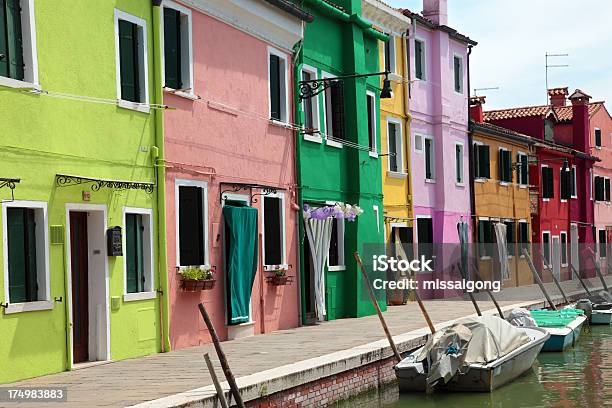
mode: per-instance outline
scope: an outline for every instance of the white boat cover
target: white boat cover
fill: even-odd
[[[508,317],[508,321],[514,326],[523,327],[537,327],[537,322],[531,316],[530,311],[524,308],[514,308],[510,313]]]
[[[425,346],[418,351],[415,360],[419,362],[427,360],[428,373],[427,382],[429,387],[435,385],[438,381],[443,380],[445,384],[461,369],[472,364],[486,364],[496,360],[515,350],[519,347],[530,342],[530,339],[523,330],[513,326],[505,320],[495,316],[482,316],[462,320],[449,327],[430,336]]]

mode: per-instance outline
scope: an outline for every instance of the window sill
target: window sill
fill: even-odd
[[[4,310],[4,314],[10,314],[35,311],[52,310],[55,304],[51,301],[36,301],[34,302],[19,303],[9,304]]]
[[[322,142],[322,137],[320,136],[316,136],[308,134],[304,134],[303,136],[304,140],[312,142],[321,144]]]
[[[132,293],[124,294],[123,298],[124,302],[138,301],[143,300],[155,299],[157,296],[157,292],[153,291],[149,291],[151,292],[146,292]]]
[[[0,76],[0,86],[18,89],[29,90],[33,89],[36,90],[41,90],[40,84],[24,81],[14,79]]]
[[[197,268],[203,269],[207,269],[211,268],[211,265],[207,264],[203,264],[205,265],[192,265],[186,266],[188,265],[181,265],[183,266],[177,265],[176,267],[177,273],[179,273],[183,270],[194,267]]]
[[[335,271],[344,271],[346,270],[346,266],[342,265],[338,265],[340,266],[328,266],[328,271],[332,272]]]
[[[569,198],[573,199],[577,199],[577,196],[572,196]]]
[[[265,272],[280,270],[288,271],[289,269],[289,265],[285,264],[281,264],[279,265],[264,265],[263,268]]]
[[[201,97],[193,93],[192,90],[188,92],[179,90],[176,90],[172,88],[167,87],[163,87],[164,92],[172,94],[186,99],[193,100],[193,101],[201,99]]]
[[[490,257],[492,256],[485,255],[487,256],[481,256],[480,259],[481,260],[485,261],[493,259]]]
[[[512,183],[505,181],[499,181],[499,185],[502,186],[506,187],[510,185]]]
[[[118,100],[117,102],[117,106],[121,108],[132,110],[144,113],[150,113],[150,108],[147,104],[143,103],[139,103],[128,101],[122,100]]]
[[[481,183],[486,183],[487,181],[487,179],[485,178],[476,178],[475,177],[474,182]]]
[[[549,202],[550,200],[550,198],[542,198],[542,201],[545,202]]]
[[[378,157],[379,157],[377,152],[375,152],[369,151],[369,156],[373,158],[378,159]]]
[[[524,189],[528,188],[528,185],[520,184],[519,183],[519,188]]]
[[[331,146],[329,147],[339,148],[343,148],[343,147],[342,143],[334,141],[327,139],[326,140],[326,145]]]
[[[564,265],[563,263],[559,265],[562,267],[567,267],[570,265],[566,263]]]
[[[271,125],[283,128],[290,128],[291,126],[289,123],[284,121],[270,118],[269,120],[269,124],[271,124]]]
[[[430,179],[426,178],[425,181],[425,183],[435,184],[436,182],[436,180],[434,179]]]
[[[402,179],[406,178],[409,175],[406,173],[402,172],[390,171],[391,170],[387,171],[387,176],[391,178]]]
[[[458,187],[463,187],[461,188],[465,187],[465,183],[461,182],[455,182],[455,185]]]

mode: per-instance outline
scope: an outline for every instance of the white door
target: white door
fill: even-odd
[[[579,270],[579,260],[578,231],[578,227],[576,224],[572,224],[570,228],[570,239],[571,261],[571,265],[577,273]],[[576,275],[572,271],[571,278],[576,280]]]
[[[558,278],[556,279],[560,279],[560,240],[559,236],[553,236],[552,239],[552,258],[553,274]]]

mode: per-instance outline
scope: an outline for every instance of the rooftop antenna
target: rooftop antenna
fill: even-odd
[[[474,95],[476,98],[478,91],[496,90],[498,90],[501,88],[499,87],[486,87],[482,88],[474,88]]]
[[[550,65],[549,62],[549,58],[562,57],[567,57],[570,55],[566,53],[564,54],[549,54],[547,51],[545,54],[545,67],[546,75],[545,79],[546,85],[546,103],[548,106],[548,69],[550,68],[554,68],[569,67],[569,64],[554,64]]]

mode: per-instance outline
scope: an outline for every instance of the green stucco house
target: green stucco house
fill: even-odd
[[[353,221],[337,217],[333,220],[328,258],[322,274],[324,290],[317,291],[316,260],[311,253],[312,244],[301,221],[300,243],[302,306],[303,323],[347,317],[358,317],[374,313],[374,308],[368,296],[353,254],[358,250],[362,255],[371,244],[383,245],[384,238],[380,153],[379,104],[381,76],[376,75],[325,82],[336,77],[351,76],[380,72],[378,40],[386,41],[388,36],[376,30],[361,17],[361,0],[304,0],[303,8],[314,16],[314,21],[305,26],[303,43],[296,47],[296,118],[302,131],[297,132],[297,156],[300,206],[308,208],[342,205],[358,205],[364,212]],[[378,293],[379,303],[384,310],[386,304],[384,293]]]

